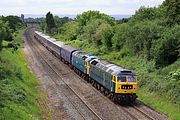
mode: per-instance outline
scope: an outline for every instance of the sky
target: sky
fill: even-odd
[[[92,10],[97,10],[103,13],[105,13],[111,15],[133,15],[137,9],[138,10],[141,6],[152,7],[154,7],[160,5],[165,0],[2,0],[0,3],[0,15],[14,15],[27,14],[44,15],[48,12],[50,11],[54,14],[62,15],[63,14],[75,15],[80,14],[85,11]]]

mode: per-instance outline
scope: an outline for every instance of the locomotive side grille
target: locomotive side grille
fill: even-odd
[[[123,85],[122,84],[121,89],[133,89],[133,85]]]

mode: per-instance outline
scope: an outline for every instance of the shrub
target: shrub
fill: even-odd
[[[164,32],[161,38],[156,41],[154,41],[151,49],[152,53],[151,51],[152,54],[151,54],[156,63],[156,66],[157,68],[166,66],[172,63],[177,60],[179,56],[178,56],[180,53],[179,54],[180,48],[180,25],[177,25],[176,27],[168,29]]]

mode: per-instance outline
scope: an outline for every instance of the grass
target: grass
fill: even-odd
[[[164,97],[163,97],[159,95],[156,94],[158,93],[150,92],[145,88],[140,88],[138,92],[139,99],[145,103],[149,106],[150,106],[155,109],[166,115],[171,119],[176,120],[180,120],[180,106],[173,104]]]
[[[3,49],[0,53],[0,57],[4,63],[0,64],[2,65],[0,69],[2,70],[0,74],[4,76],[4,79],[0,79],[2,81],[0,82],[5,81],[1,85],[2,89],[0,89],[0,94],[5,96],[0,96],[4,99],[1,99],[0,108],[0,119],[8,119],[6,120],[21,119],[29,120],[36,119],[42,119],[42,115],[40,111],[40,107],[36,100],[36,98],[41,95],[40,94],[37,87],[38,87],[38,81],[28,67],[27,61],[21,47],[19,47],[19,48],[16,52],[12,52],[12,49],[6,48]],[[16,34],[15,40],[16,42],[21,44],[22,40],[22,34],[24,30],[20,30],[14,34]],[[3,45],[7,45],[7,42],[3,42]],[[4,70],[5,72],[2,71]],[[2,91],[5,90],[7,91]]]

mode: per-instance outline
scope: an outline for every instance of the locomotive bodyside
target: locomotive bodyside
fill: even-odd
[[[81,51],[78,50],[72,53],[72,57],[71,64],[83,73],[86,74],[85,58],[85,55],[88,55],[88,53]]]
[[[94,79],[99,84],[103,86],[111,92],[113,92],[114,88],[114,85],[112,81],[112,75],[110,73],[106,72],[107,66],[110,65],[112,65],[108,63],[108,62],[97,59],[95,59],[91,61],[90,64],[90,77]],[[101,62],[104,62],[104,65],[101,64]]]
[[[135,74],[128,70],[114,64],[112,64],[103,60],[92,60],[90,66],[90,77],[98,83],[96,84],[99,84],[104,87],[104,88],[108,93],[106,94],[112,94],[110,95],[114,96],[116,101],[124,101],[128,100],[133,101],[136,99],[137,86],[137,82],[136,80],[137,78]]]

